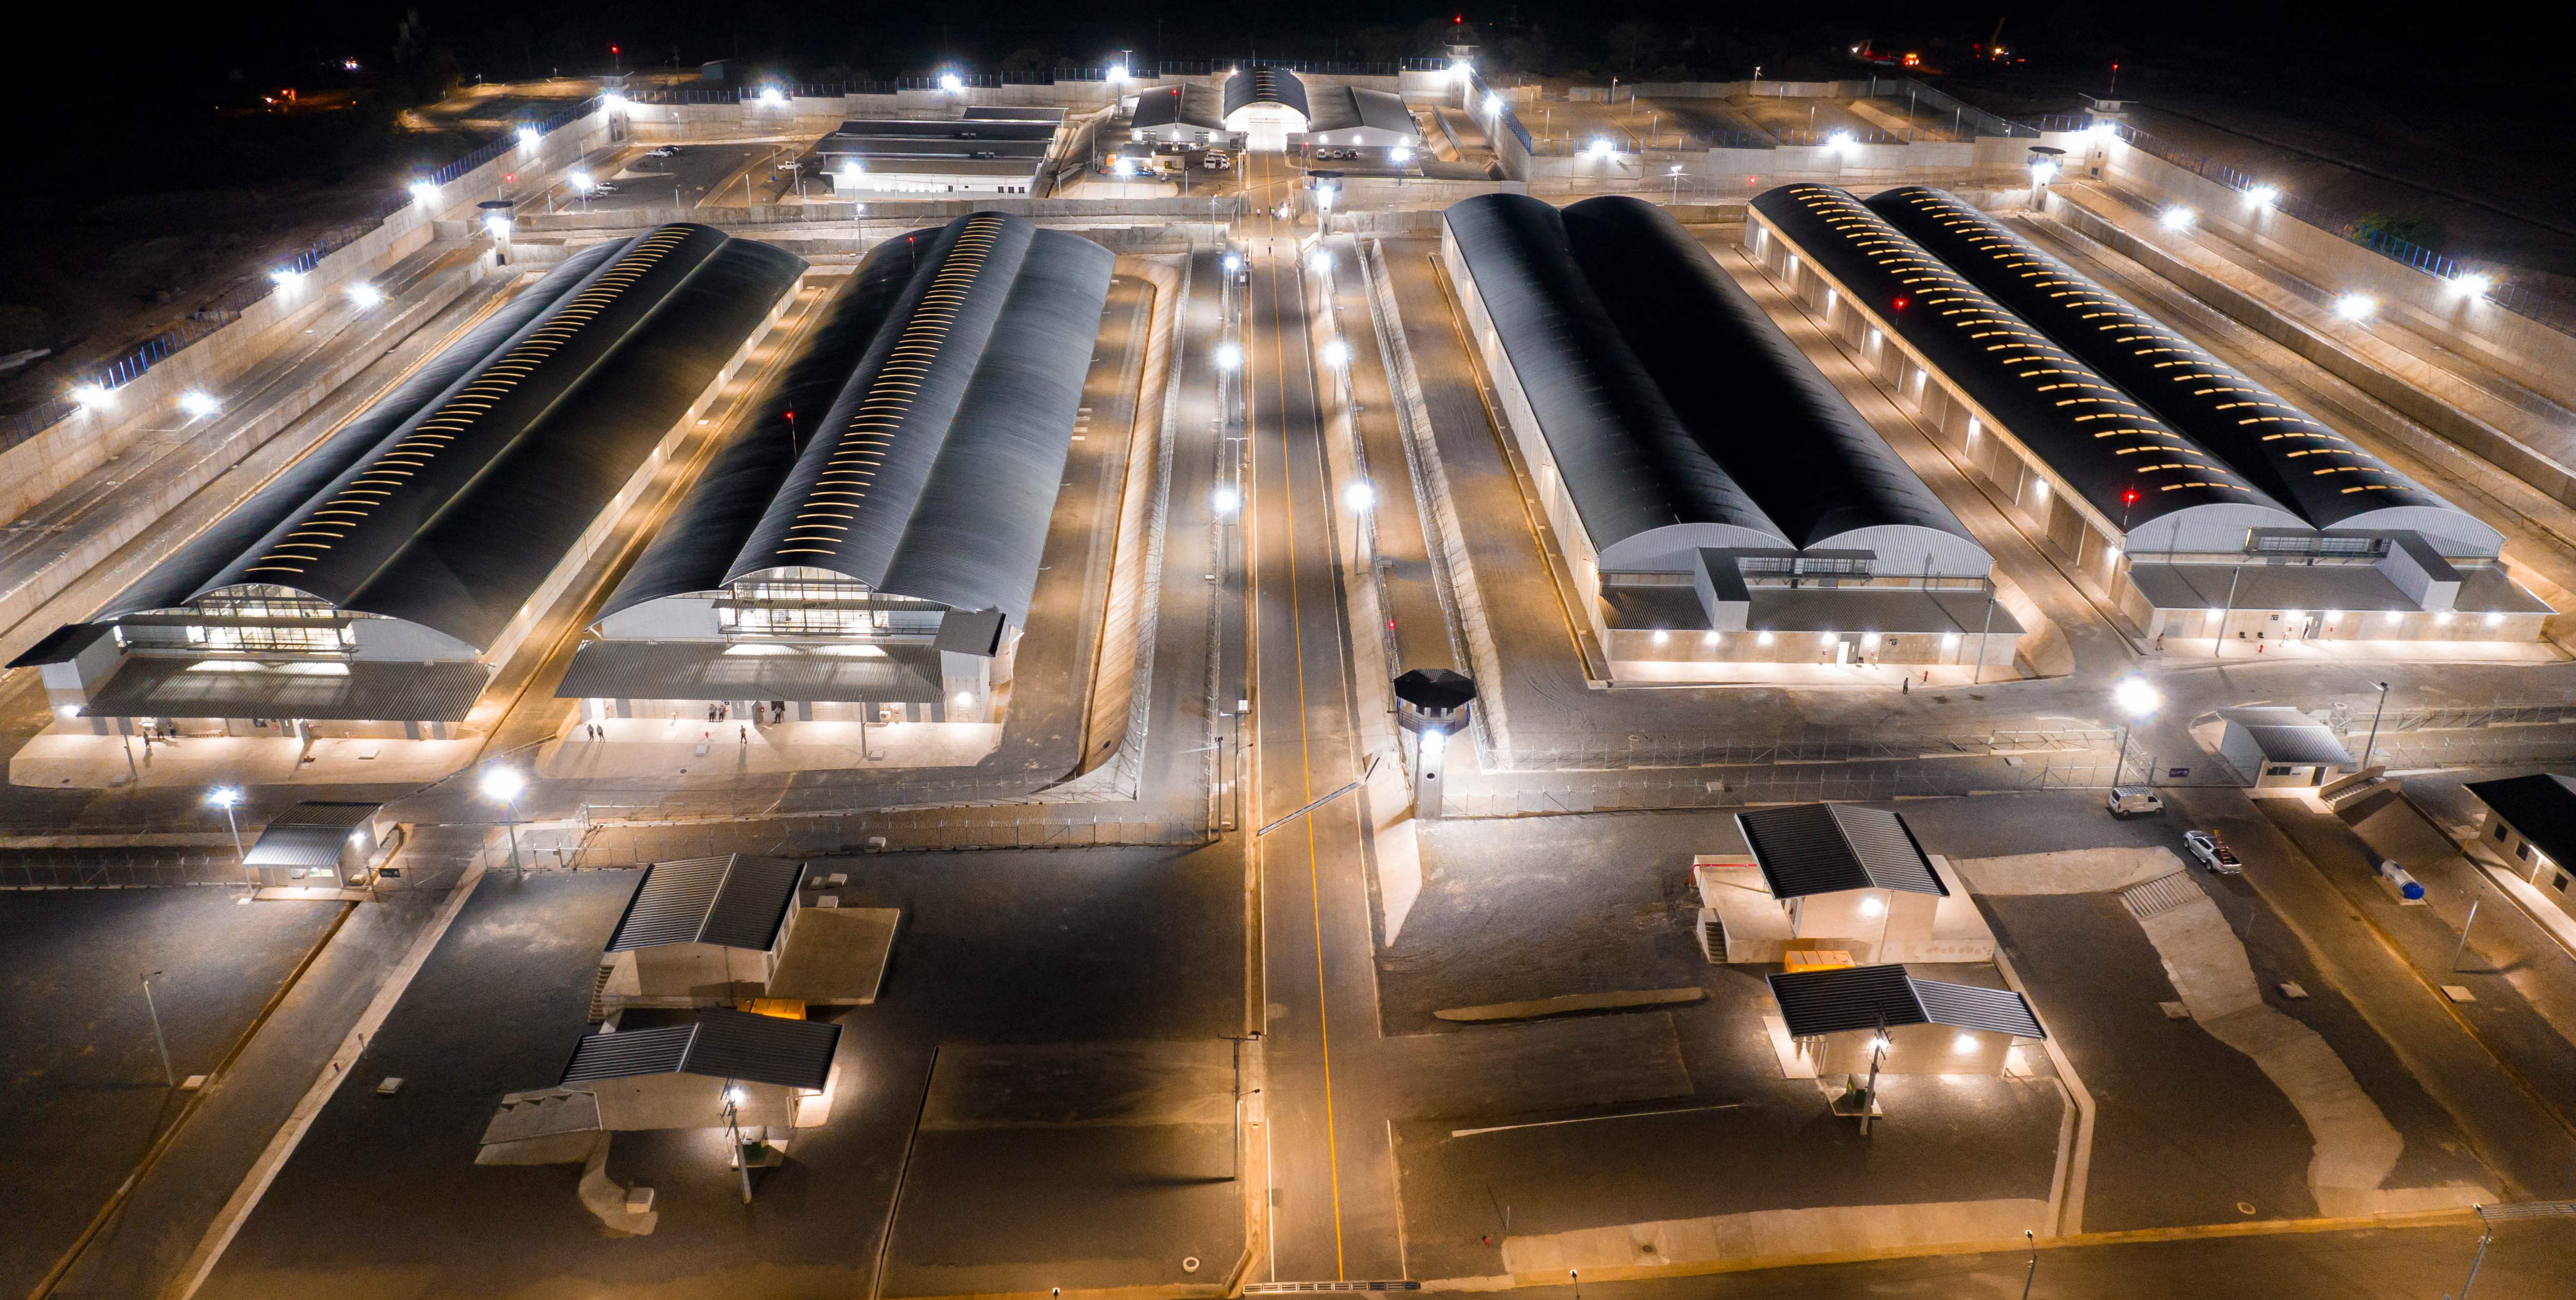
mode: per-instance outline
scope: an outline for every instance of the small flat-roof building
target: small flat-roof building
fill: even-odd
[[[273,887],[365,885],[373,866],[391,846],[396,828],[383,816],[382,805],[368,802],[315,801],[300,803],[271,819],[244,853],[244,865],[259,883]]]
[[[556,692],[583,701],[583,717],[694,720],[723,705],[740,721],[990,723],[1029,611],[1116,258],[1098,244],[1006,214],[983,212],[893,238],[871,251],[832,303],[774,393],[751,409],[606,601]]]
[[[1400,146],[1419,149],[1423,144],[1418,123],[1399,94],[1370,88],[1340,85],[1313,91],[1310,96],[1311,111],[1303,143],[1309,147],[1320,146],[1390,149]]]
[[[1312,114],[1304,82],[1294,73],[1279,67],[1257,66],[1232,70],[1221,85],[1220,118],[1228,131],[1246,139],[1248,149],[1265,152],[1281,152],[1287,148],[1290,136],[1308,132]]]
[[[468,717],[485,685],[657,474],[663,458],[744,360],[805,269],[803,261],[776,247],[683,223],[584,249],[519,293],[204,531],[184,542],[91,617],[19,660],[46,665],[49,694],[101,733],[168,725],[188,734],[448,737]]]
[[[1791,184],[1756,197],[1747,226],[1747,249],[1919,416],[1926,428],[2148,636],[2252,642],[2313,639],[2531,641],[2551,610],[2506,575],[2496,532],[1965,203],[1938,191],[1905,186],[1865,203],[1835,187]]]
[[[601,1022],[633,1007],[729,1006],[758,1000],[806,1005],[863,1005],[873,1001],[889,955],[896,916],[894,909],[803,908],[799,904],[805,870],[799,862],[737,854],[654,863],[646,869],[605,947],[591,1019]]]
[[[1704,854],[1694,861],[1693,879],[1702,897],[1702,944],[1712,960],[1733,963],[1779,962],[1795,954],[1839,954],[1848,962],[1936,961],[1955,962],[1991,960],[1995,946],[1991,932],[1946,863],[1926,854],[1902,816],[1891,811],[1841,802],[1774,807],[1735,815],[1736,824],[1750,849],[1750,860]]]
[[[782,1154],[795,1128],[821,1125],[830,1117],[840,1025],[715,1008],[687,1023],[590,1034],[579,1038],[556,1086],[507,1094],[483,1133],[477,1164],[522,1165],[605,1159],[605,1139],[614,1133],[672,1129],[734,1129]]]
[[[2021,626],[1996,605],[1991,560],[1959,520],[1685,229],[1659,207],[1624,195],[1589,199],[1560,210],[1528,196],[1490,195],[1455,203],[1444,215],[1443,256],[1477,349],[1498,393],[1506,430],[1526,465],[1614,675],[1674,681],[1723,661],[2010,663]]]
[[[2222,757],[2257,790],[2313,788],[2358,768],[2357,761],[2330,727],[2297,709],[2284,706],[2259,706],[2218,709],[2221,726],[2218,747]]]
[[[1874,1054],[1881,1074],[1995,1075],[2003,1072],[2014,1043],[2048,1037],[2023,996],[2013,990],[1918,978],[1898,964],[1771,974],[1768,980],[1796,1057],[1818,1074],[1868,1075]]]
[[[997,110],[970,108],[961,119],[852,119],[818,140],[811,154],[814,169],[830,179],[835,195],[862,198],[892,194],[925,194],[977,196],[1033,196],[1040,190],[1045,167],[1057,144],[1064,117],[1060,109],[1051,117],[987,116]]]
[[[2467,784],[2465,788],[2487,809],[2480,838],[2555,906],[2576,916],[2576,832],[2576,780],[2557,774],[2542,773]]]

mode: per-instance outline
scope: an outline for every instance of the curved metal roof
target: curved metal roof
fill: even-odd
[[[1845,190],[1797,183],[1758,195],[1750,205],[1789,242],[2046,463],[2103,518],[2137,527],[2203,506],[2235,506],[2248,526],[2305,527],[2299,518],[2199,444],[2154,416],[2115,385],[1963,278]]]
[[[1370,129],[1419,140],[1419,127],[1400,95],[1385,91],[1353,86],[1334,86],[1318,91],[1312,98],[1314,109],[1307,127],[1308,132],[1315,134],[1358,129]]]
[[[1984,561],[1984,554],[1958,519],[1690,234],[1661,207],[1629,196],[1605,196],[1570,205],[1561,215],[1574,258],[1638,358],[1682,421],[1790,540],[1802,548],[1822,547],[1858,530],[1892,527],[1926,529],[1954,540],[1917,539],[1959,561]]]
[[[1107,250],[1069,233],[1041,230],[1022,218],[982,211],[889,241],[870,253],[769,409],[724,449],[604,608],[601,618],[659,597],[716,589],[767,570],[801,567],[829,570],[884,592],[930,600],[961,610],[1001,609],[1016,623],[1026,615],[1116,257]],[[796,409],[801,441],[791,461],[782,409]]]
[[[1166,126],[1186,126],[1214,131],[1223,130],[1222,113],[1216,111],[1218,95],[1206,87],[1187,84],[1176,84],[1141,91],[1129,124],[1131,129],[1148,129]]]
[[[2372,521],[2366,516],[2389,509],[2437,510],[2460,514],[2457,508],[2258,383],[1980,211],[1941,190],[1907,185],[1869,199],[1870,207],[1970,281],[2054,340],[2315,527],[2417,527],[2399,519]],[[2474,531],[2493,531],[2470,519]]]
[[[409,385],[173,557],[109,607],[109,615],[172,607],[239,585],[286,587],[345,609],[410,621],[480,649],[489,645],[801,272],[803,262],[784,251],[695,225],[667,225],[557,269],[530,294],[547,299],[531,316],[514,308],[446,353],[432,369],[454,377],[426,402]],[[506,319],[519,324],[497,340],[492,329]]]
[[[1497,193],[1471,198],[1448,207],[1443,218],[1587,532],[1606,565],[1618,544],[1673,525],[1714,525],[1744,534],[1735,544],[1789,546],[1795,544],[1687,428],[1627,342],[1572,255],[1564,218],[1543,200]]]
[[[1238,110],[1255,103],[1276,103],[1294,110],[1302,117],[1312,117],[1305,85],[1297,75],[1283,68],[1259,66],[1246,69],[1240,68],[1229,75],[1222,87],[1222,113],[1229,118]]]

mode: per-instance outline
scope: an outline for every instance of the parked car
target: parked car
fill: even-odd
[[[2140,787],[2112,787],[2106,798],[2106,808],[2115,819],[2123,819],[2135,815],[2162,813],[2164,806],[2162,799],[2151,790]]]
[[[1231,167],[1231,157],[1222,150],[1211,149],[1204,154],[1200,164],[1206,170],[1224,170]]]
[[[2241,873],[2241,863],[2218,835],[2209,831],[2191,830],[2185,833],[2184,841],[2189,852],[2215,874],[2232,875]]]

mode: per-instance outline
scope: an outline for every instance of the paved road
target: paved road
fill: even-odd
[[[1245,343],[1250,458],[1247,545],[1251,568],[1257,773],[1255,826],[1280,822],[1260,843],[1268,1004],[1267,1097],[1277,1198],[1267,1277],[1294,1282],[1403,1277],[1393,1159],[1382,1113],[1360,1101],[1376,1094],[1377,1013],[1359,798],[1342,788],[1361,776],[1341,592],[1335,576],[1336,507],[1327,478],[1303,278],[1295,229],[1261,216],[1250,221],[1253,259]],[[1246,180],[1265,183],[1282,160],[1253,154]],[[1312,812],[1281,822],[1321,799]]]

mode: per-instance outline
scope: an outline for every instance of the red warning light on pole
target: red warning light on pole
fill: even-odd
[[[2124,506],[2134,504],[2139,498],[2139,494],[2134,488],[2123,491],[2122,500]]]
[[[1905,309],[1910,304],[1910,298],[1903,296],[1898,296],[1893,299],[1893,308],[1900,311]]]

